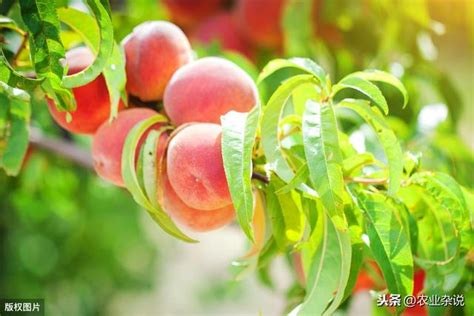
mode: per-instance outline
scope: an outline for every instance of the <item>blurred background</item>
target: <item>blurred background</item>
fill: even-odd
[[[34,143],[30,148],[21,173],[16,179],[0,173],[0,298],[45,298],[48,315],[258,315],[278,315],[284,313],[295,296],[295,276],[289,259],[283,256],[271,266],[270,275],[273,282],[262,282],[258,276],[237,274],[241,269],[232,262],[244,255],[249,246],[238,226],[230,226],[211,233],[193,235],[202,242],[196,245],[188,245],[164,234],[133,201],[129,193],[102,181],[86,166]],[[368,68],[388,70],[401,79],[409,91],[410,101],[406,109],[400,109],[399,95],[388,95],[392,115],[389,121],[406,149],[421,155],[423,167],[449,173],[471,192],[474,187],[474,50],[474,1],[468,0],[246,0],[165,0],[111,0],[116,40],[120,41],[138,24],[147,20],[170,20],[179,25],[191,40],[197,56],[222,55],[236,62],[255,78],[264,65],[273,58],[299,56],[312,58],[329,72],[333,83],[352,72]],[[70,135],[53,123],[43,100],[39,97],[33,100],[33,125],[43,138],[70,143],[86,152],[90,144],[90,138]],[[72,47],[80,43],[80,38],[66,29],[62,38],[65,46]],[[57,0],[58,7],[68,5],[87,10],[81,1]],[[0,9],[12,3],[12,10],[18,10],[14,1],[4,0]],[[373,141],[368,135],[362,139],[369,150]],[[365,312],[353,310],[349,301],[348,310],[360,316]]]

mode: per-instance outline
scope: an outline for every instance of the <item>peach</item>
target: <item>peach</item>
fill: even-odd
[[[200,123],[186,126],[176,134],[169,142],[167,153],[167,170],[171,185],[176,193],[183,202],[190,207],[202,210],[209,210],[221,208],[227,206],[232,203],[226,179],[221,151],[221,136],[222,130],[220,126],[216,124],[206,123]]]
[[[244,38],[239,33],[235,19],[235,17],[228,13],[220,13],[205,20],[198,26],[193,35],[195,41],[205,44],[209,44],[215,41],[219,42],[220,46],[223,50],[227,50],[237,52],[251,59],[253,59],[252,49]]]
[[[142,108],[135,108],[120,112],[115,120],[111,122],[104,122],[99,128],[93,139],[92,148],[92,152],[94,167],[98,175],[105,180],[110,182],[118,186],[124,186],[121,169],[122,152],[126,138],[130,130],[139,122],[158,114],[154,110]],[[137,154],[138,156],[140,146],[146,135],[143,136],[137,148]],[[159,123],[156,127],[161,126]],[[161,151],[164,153],[164,149]]]
[[[126,88],[129,93],[139,98],[143,101],[157,101],[162,99],[164,90],[171,77],[178,68],[191,61],[193,56],[190,44],[184,33],[175,25],[169,22],[163,21],[150,21],[141,24],[134,28],[133,32],[126,37],[122,44],[124,48],[126,60],[126,65],[127,83]]]
[[[222,7],[224,0],[165,0],[163,2],[167,8],[171,17],[172,21],[183,27],[188,29],[204,19],[209,16],[218,11]]]
[[[235,13],[238,21],[239,21],[239,28],[249,41],[258,46],[273,48],[279,48],[282,43],[282,30],[281,23],[285,0],[238,0]]]
[[[201,210],[190,207],[177,195],[172,186],[166,173],[164,173],[162,180],[163,195],[162,204],[163,208],[171,217],[184,226],[195,231],[203,232],[217,229],[231,222],[235,216],[235,212],[232,204],[213,210]]]
[[[109,118],[110,112],[110,100],[105,80],[103,75],[99,75],[95,80],[83,86],[71,89],[76,101],[76,110],[71,112],[72,120],[68,123],[66,118],[67,112],[57,110],[53,100],[47,99],[49,110],[54,120],[62,127],[70,132],[84,134],[93,134],[101,124]],[[71,50],[66,53],[66,59],[68,67],[68,75],[77,73],[83,70],[93,63],[95,56],[87,47],[79,47]],[[124,105],[120,103],[120,109]]]
[[[242,112],[247,112],[251,110],[253,106],[257,104],[258,98],[257,88],[249,75],[235,64],[225,59],[217,57],[206,57],[191,63],[181,68],[174,74],[165,90],[163,102],[165,110],[171,121],[176,125],[178,125],[189,122],[202,122],[219,123],[221,116],[232,110]]]
[[[313,20],[313,30],[316,36],[322,39],[327,43],[334,46],[340,46],[342,42],[342,34],[335,24],[324,20],[324,7],[325,3],[321,0],[314,0],[313,3],[311,15]]]

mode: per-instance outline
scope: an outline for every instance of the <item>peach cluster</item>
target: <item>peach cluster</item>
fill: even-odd
[[[157,162],[164,162],[156,181],[159,185],[157,195],[161,205],[170,216],[187,228],[197,231],[207,231],[219,228],[233,220],[235,213],[225,175],[221,150],[222,130],[220,124],[220,117],[230,111],[248,112],[259,102],[257,88],[249,75],[235,64],[223,58],[209,57],[195,60],[191,45],[182,30],[171,22],[153,21],[140,24],[122,42],[126,60],[127,94],[142,101],[161,101],[170,123],[177,128],[172,134],[163,133],[158,144]],[[125,186],[121,171],[122,152],[127,135],[136,124],[157,114],[153,109],[141,107],[125,109],[121,103],[117,117],[110,122],[110,101],[105,81],[102,75],[89,84],[73,89],[78,108],[71,113],[72,121],[66,121],[66,113],[57,111],[53,101],[48,101],[51,114],[58,124],[70,132],[88,134],[93,134],[92,153],[95,170],[100,177],[118,186]],[[80,47],[68,52],[66,58],[70,73],[81,71],[93,62],[94,56],[88,48]],[[146,132],[136,149],[137,156],[146,137]],[[158,123],[147,131],[163,127],[165,123]],[[183,16],[183,21],[189,20]]]
[[[195,43],[207,45],[217,41],[223,50],[239,53],[251,60],[255,60],[258,50],[280,53],[283,47],[283,29],[282,25],[286,6],[289,2],[288,0],[237,0],[233,1],[223,0],[164,0],[159,3],[163,3],[172,21],[182,27]],[[335,45],[342,39],[339,29],[334,25],[324,20],[324,5],[323,0],[312,0],[311,18],[314,35],[325,40],[327,44]]]

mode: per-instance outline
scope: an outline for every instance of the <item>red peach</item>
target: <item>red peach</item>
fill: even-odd
[[[191,63],[181,68],[174,74],[166,88],[163,101],[165,110],[170,119],[176,126],[188,122],[204,122],[219,123],[221,116],[232,110],[242,112],[248,112],[257,104],[258,100],[257,88],[249,75],[235,64],[225,59],[216,57],[206,57]]]
[[[110,100],[105,80],[103,75],[99,75],[95,80],[83,86],[71,89],[76,101],[76,110],[71,112],[72,120],[68,123],[66,119],[67,112],[57,110],[54,102],[50,99],[47,100],[50,113],[55,121],[62,127],[70,132],[84,134],[93,134],[101,124],[109,118],[110,114]],[[93,63],[95,57],[91,51],[85,47],[79,47],[71,50],[66,53],[66,59],[68,67],[68,74],[71,75],[79,72],[83,70]],[[119,108],[124,108],[121,102]]]
[[[280,48],[282,41],[282,32],[281,23],[285,0],[239,0],[237,4],[235,13],[239,22],[240,30],[254,45],[272,48]]]
[[[193,36],[196,41],[205,44],[209,44],[215,41],[219,42],[222,49],[237,52],[251,59],[253,59],[252,49],[244,38],[244,37],[240,35],[236,24],[235,17],[228,13],[220,13],[206,20],[198,26]]]
[[[124,48],[126,60],[127,88],[128,92],[144,101],[156,101],[162,99],[164,90],[174,72],[179,68],[192,60],[192,52],[190,44],[184,33],[175,25],[169,22],[163,21],[150,21],[138,25],[124,40],[122,44]]]
[[[163,2],[167,8],[170,14],[172,21],[185,28],[193,27],[197,23],[216,12],[222,7],[224,0],[165,0]]]
[[[139,122],[158,114],[158,113],[150,109],[140,108],[135,108],[120,112],[117,117],[113,122],[106,122],[102,124],[93,138],[92,149],[92,154],[94,163],[94,167],[98,175],[102,178],[118,186],[124,186],[121,170],[122,153],[124,144],[129,131]],[[145,133],[137,147],[137,156],[140,147],[146,136]],[[162,125],[157,124],[157,127]]]
[[[221,151],[221,135],[222,129],[218,124],[203,123],[186,126],[175,135],[169,143],[167,153],[167,170],[171,184],[174,190],[183,202],[190,207],[202,210],[211,210],[221,208],[229,205],[232,203],[226,179]]]
[[[217,229],[231,222],[235,216],[235,212],[232,204],[217,209],[209,210],[201,210],[190,207],[177,195],[172,186],[166,173],[165,172],[162,179],[163,193],[163,202],[162,202],[164,210],[174,219],[182,225],[195,231],[203,232]]]

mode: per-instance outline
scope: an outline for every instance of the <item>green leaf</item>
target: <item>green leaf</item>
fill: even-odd
[[[334,223],[338,229],[343,230],[347,228],[347,223],[344,214],[343,207],[342,194],[344,191],[344,182],[342,170],[342,155],[339,147],[338,134],[338,130],[333,108],[330,104],[321,104],[312,100],[308,100],[306,104],[306,108],[303,118],[303,132],[304,148],[309,170],[310,179],[313,184],[316,191],[319,195],[326,210]]]
[[[84,42],[92,51],[95,55],[97,53],[100,43],[100,31],[98,26],[94,18],[90,15],[82,11],[69,7],[65,8],[58,8],[57,12],[60,21],[66,25],[80,36]]]
[[[84,85],[92,81],[99,76],[106,66],[109,59],[112,55],[114,48],[113,28],[108,6],[104,5],[100,0],[87,0],[87,4],[94,15],[97,22],[100,36],[100,43],[95,60],[91,65],[82,71],[72,75],[65,76],[63,79],[63,84],[65,87],[72,88]],[[72,18],[64,22],[66,23],[80,23],[79,25],[75,24],[70,28],[77,29],[82,27],[82,22],[91,23],[90,19],[81,21]],[[88,34],[89,38],[88,42],[92,44],[96,42],[94,35]],[[81,35],[86,35],[85,31],[91,31],[90,26],[88,29],[82,30]]]
[[[285,251],[288,245],[285,232],[285,225],[283,216],[280,204],[277,196],[274,192],[276,191],[271,182],[266,189],[266,208],[270,222],[271,226],[271,230],[274,240],[276,244],[280,250]]]
[[[0,102],[1,106],[0,121],[0,167],[4,169],[8,175],[17,175],[20,170],[28,147],[29,139],[29,125],[31,113],[30,100],[30,96],[24,91],[10,87],[4,83],[0,81]]]
[[[111,106],[111,113],[110,118],[112,119],[116,117],[120,100],[126,101],[126,97],[120,93],[124,91],[126,82],[125,65],[125,57],[122,49],[118,44],[114,43],[112,53],[107,60],[107,64],[103,68],[103,72],[110,96]],[[99,51],[101,42],[99,34],[99,27],[92,16],[81,11],[71,8],[60,8],[58,11],[59,19],[80,35],[84,42],[91,50],[95,55]]]
[[[349,230],[343,232],[337,229],[335,225],[327,215],[320,214],[318,218],[317,225],[307,245],[303,250],[303,262],[309,262],[309,271],[307,279],[306,294],[304,301],[294,312],[299,315],[332,315],[341,303],[344,297],[344,292],[349,277],[351,265],[351,244]]]
[[[282,113],[287,102],[293,91],[302,84],[314,82],[312,75],[299,75],[291,78],[284,82],[275,92],[271,97],[264,109],[261,125],[261,140],[264,153],[271,170],[275,171],[276,174],[287,183],[293,179],[294,173],[292,169],[286,160],[283,154],[278,135],[279,131],[279,123]]]
[[[160,138],[163,131],[151,130],[148,134],[143,145],[142,166],[142,173],[144,188],[149,201],[155,208],[159,206],[157,192],[157,182],[159,174],[158,166],[159,162],[157,159],[159,159],[158,155],[158,147]]]
[[[302,185],[307,179],[309,175],[309,171],[307,163],[304,163],[297,171],[295,175],[291,181],[276,191],[275,194],[284,194],[296,189]]]
[[[24,76],[13,69],[6,58],[0,46],[0,81],[1,81],[7,84],[11,87],[26,90],[31,90],[35,87],[39,85],[43,82],[44,78],[36,79],[29,78]]]
[[[364,257],[364,245],[361,237],[363,232],[362,230],[360,217],[361,213],[360,209],[350,201],[344,207],[347,220],[348,218],[350,237],[351,235],[351,265],[350,272],[346,287],[344,291],[344,297],[343,301],[352,295],[353,289],[357,281]]]
[[[274,193],[284,186],[286,184],[277,177],[271,175],[267,191],[267,208],[272,226],[272,233],[280,249],[284,251],[287,246],[296,244],[302,237],[304,232],[304,216],[299,199],[299,195],[294,192],[290,192],[278,195]]]
[[[389,110],[386,100],[379,88],[374,84],[367,80],[357,76],[349,75],[333,86],[333,95],[335,95],[340,91],[347,88],[353,89],[360,92],[368,97],[380,108],[383,113],[388,114]]]
[[[390,85],[397,89],[401,93],[403,97],[403,108],[407,106],[408,100],[408,94],[406,89],[399,79],[393,75],[389,73],[374,69],[367,70],[360,72],[355,72],[349,76],[354,76],[365,79],[365,80],[385,83]]]
[[[376,161],[372,153],[363,153],[361,154],[357,154],[344,159],[343,164],[343,174],[346,176],[350,176],[360,171],[365,165],[372,164]]]
[[[126,186],[136,202],[147,210],[150,215],[160,226],[166,232],[175,237],[187,242],[197,242],[185,235],[176,225],[173,221],[162,209],[158,204],[154,206],[148,198],[140,185],[135,169],[135,157],[136,149],[142,136],[146,133],[147,130],[157,123],[166,122],[166,118],[161,115],[155,115],[155,116],[137,123],[127,136],[122,154],[122,175]]]
[[[257,82],[260,83],[277,71],[286,68],[295,68],[304,72],[311,75],[318,80],[321,85],[326,84],[326,74],[322,68],[312,60],[305,58],[292,58],[288,59],[275,59],[269,62],[264,68],[261,72],[258,78]]]
[[[28,30],[29,34],[30,54],[37,77],[44,80],[41,85],[46,94],[53,99],[59,108],[65,110],[73,110],[75,107],[75,102],[71,91],[63,87],[61,82],[64,75],[64,69],[60,61],[65,57],[64,48],[60,39],[60,25],[55,8],[55,1],[47,0],[19,0],[22,19]]]
[[[122,48],[116,43],[114,43],[113,51],[112,54],[108,60],[107,64],[103,70],[103,72],[107,86],[110,97],[111,109],[110,118],[112,119],[116,117],[118,112],[120,101],[121,99],[126,105],[127,99],[125,89],[126,82],[125,61],[125,56]]]
[[[358,205],[364,212],[366,223],[366,229],[370,242],[369,247],[378,265],[381,269],[388,288],[389,292],[393,294],[399,294],[403,297],[407,295],[411,295],[413,290],[413,260],[408,232],[405,230],[397,204],[392,201],[391,197],[380,194],[375,194],[367,192],[359,192],[355,194],[358,201]]]
[[[472,248],[472,241],[473,233],[470,221],[470,214],[461,187],[457,184],[455,180],[448,175],[441,173],[421,173],[419,174],[415,174],[412,178],[412,183],[422,188],[424,194],[429,196],[429,200],[433,200],[434,204],[440,209],[435,211],[438,216],[447,211],[450,216],[446,217],[446,221],[452,221],[455,226],[456,236],[459,232],[459,237],[461,240],[461,248],[466,252]]]
[[[389,193],[393,195],[396,194],[400,186],[403,173],[403,156],[401,148],[393,131],[389,127],[381,114],[374,111],[366,101],[360,100],[346,99],[341,101],[338,105],[339,106],[348,108],[354,111],[362,117],[373,129],[377,135],[378,139],[384,150],[388,162],[389,172]]]
[[[23,35],[24,35],[24,31],[20,28],[18,27],[16,22],[12,19],[8,17],[2,16],[0,14],[0,29],[5,28],[13,30]]]
[[[290,0],[285,2],[282,21],[283,27],[285,53],[290,56],[310,56],[312,52],[311,50],[311,46],[313,38],[313,30],[311,21],[312,19],[312,4],[313,0]]]
[[[232,111],[221,117],[222,131],[222,153],[225,172],[230,192],[239,223],[242,229],[249,239],[253,241],[254,239],[252,227],[253,213],[253,199],[251,179],[252,175],[252,154],[256,136],[260,112],[260,107],[256,106],[248,113],[241,113]]]

